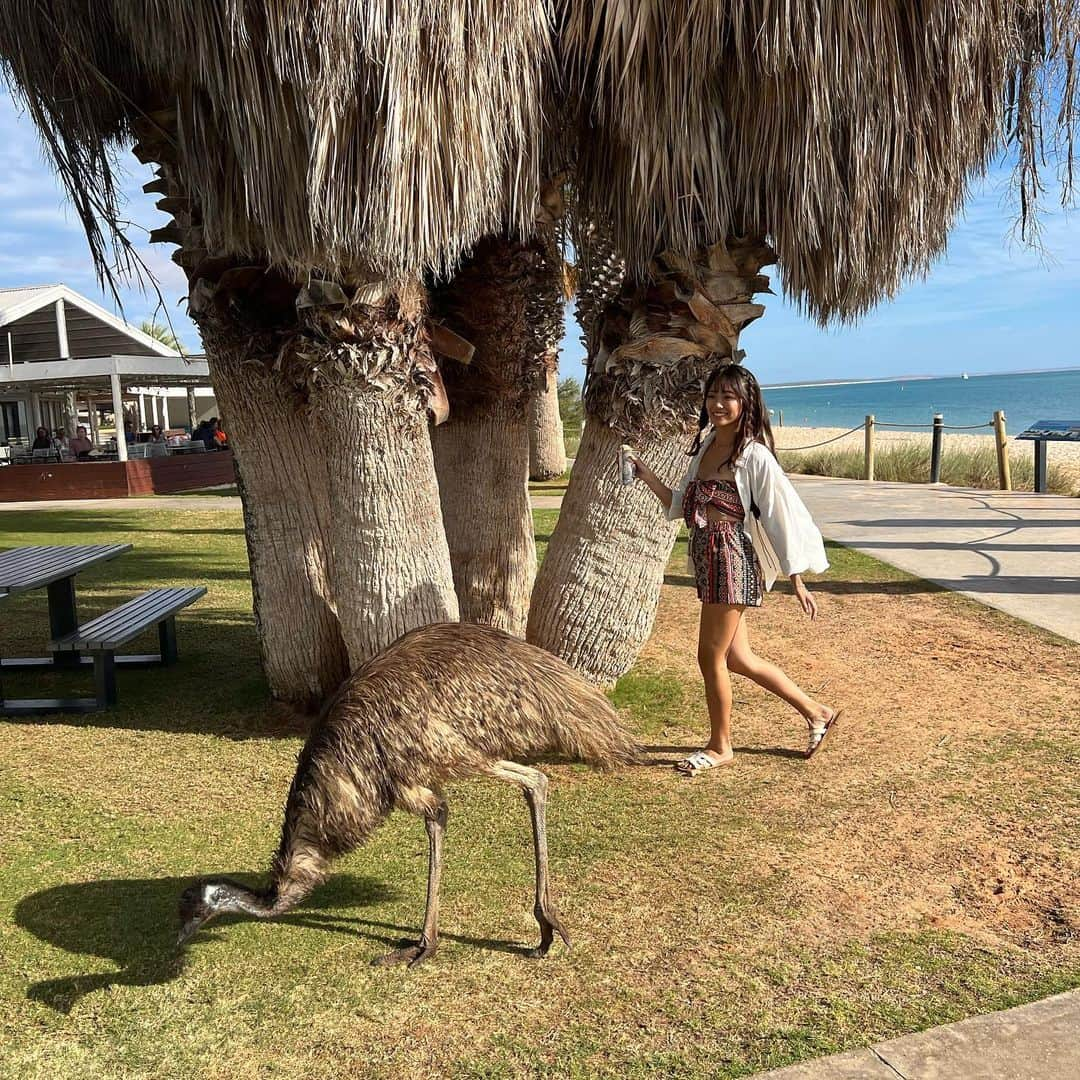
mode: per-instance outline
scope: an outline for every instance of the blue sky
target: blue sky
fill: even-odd
[[[854,326],[823,331],[779,295],[765,298],[767,313],[742,335],[748,363],[763,383],[916,374],[952,374],[1080,366],[1080,216],[1055,210],[1051,194],[1043,227],[1043,252],[1035,252],[1011,240],[1012,209],[1004,203],[1005,176],[1000,172],[978,186],[951,235],[949,246],[926,280],[909,283],[896,299],[884,303]],[[0,286],[63,282],[112,310],[113,304],[97,287],[82,229],[43,158],[34,127],[5,92],[0,97]],[[127,156],[126,212],[133,224],[130,234],[159,283],[175,331],[189,349],[200,351],[197,333],[183,312],[184,276],[169,258],[171,247],[137,242],[141,234],[165,222],[141,188],[151,173]],[[135,322],[154,316],[158,298],[134,287],[123,291],[124,316]],[[583,351],[570,313],[561,366],[563,374],[581,377]]]

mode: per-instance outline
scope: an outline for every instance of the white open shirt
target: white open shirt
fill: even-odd
[[[744,510],[743,524],[761,564],[766,590],[771,589],[777,577],[811,572],[822,573],[829,567],[822,537],[809,512],[771,452],[762,443],[750,442],[732,464],[736,485]],[[671,506],[667,514],[669,521],[683,518],[682,505],[688,483],[697,478],[701,459],[715,437],[715,431],[709,431],[679,484],[673,489]],[[760,517],[752,513],[751,506],[757,506]]]

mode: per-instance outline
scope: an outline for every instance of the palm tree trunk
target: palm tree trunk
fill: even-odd
[[[486,237],[454,279],[433,293],[433,312],[447,327],[474,345],[473,359],[466,365],[447,359],[441,366],[450,404],[450,420],[431,431],[446,531],[462,620],[490,624],[523,636],[537,560],[527,486],[529,467],[528,402],[556,348],[561,327],[561,259],[546,234],[525,243]]]
[[[324,371],[312,384],[312,401],[327,450],[332,548],[331,577],[341,631],[354,669],[410,630],[430,622],[457,621],[459,613],[428,430],[426,376],[434,369],[420,313],[404,313],[394,302],[378,306],[353,306],[347,315],[322,318],[323,342],[317,342],[316,354]],[[309,356],[303,366],[312,370]]]
[[[258,626],[272,692],[291,702],[316,703],[349,672],[418,624],[458,618],[425,413],[439,378],[425,337],[422,289],[411,283],[396,295],[366,274],[348,282],[310,280],[304,285],[256,260],[207,249],[200,206],[184,187],[165,137],[176,116],[169,110],[139,126],[138,157],[161,162],[151,189],[166,196],[157,205],[175,218],[150,239],[180,245],[174,256],[189,279],[189,310],[203,334],[215,382],[238,450]]]
[[[626,282],[613,301],[593,307],[597,315],[583,323],[590,343],[584,405],[587,419],[563,508],[534,588],[527,639],[565,659],[587,678],[609,684],[630,668],[651,629],[665,567],[677,530],[644,485],[622,488],[617,477],[617,450],[622,441],[634,445],[662,479],[677,480],[686,464],[683,453],[697,424],[703,379],[714,366],[740,358],[738,332],[765,310],[750,300],[769,283],[758,271],[774,258],[762,238],[734,238],[699,252],[693,261],[666,252],[655,259],[649,283]]]
[[[240,477],[256,624],[266,677],[273,697],[304,711],[313,711],[349,674],[348,657],[338,623],[330,582],[330,508],[326,454],[308,417],[303,414],[296,390],[270,368],[271,357],[253,357],[202,322],[202,331],[216,397],[225,417]]]
[[[529,479],[535,481],[552,479],[561,476],[566,470],[567,461],[563,427],[559,408],[557,367],[546,371],[544,380],[530,398],[528,413],[528,428],[530,452]]]
[[[486,410],[450,420],[431,432],[441,497],[442,513],[452,559],[454,583],[464,621],[488,624],[523,637],[536,564],[535,543],[527,486],[528,438],[523,410],[517,403],[494,401]]]
[[[593,681],[610,685],[630,667],[652,628],[664,570],[679,526],[668,521],[654,496],[641,484],[623,488],[618,476],[617,456],[622,437],[603,423],[588,422],[585,427],[558,522],[533,591],[527,639],[555,653]],[[660,477],[677,478],[685,466],[686,436],[636,441],[641,452]]]

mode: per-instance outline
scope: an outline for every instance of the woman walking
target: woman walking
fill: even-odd
[[[823,572],[828,566],[821,534],[777,461],[771,429],[759,386],[753,374],[737,363],[715,368],[706,381],[698,435],[690,451],[691,463],[676,489],[669,489],[632,450],[628,453],[636,473],[659,498],[671,520],[683,517],[690,531],[689,553],[701,608],[698,657],[705,685],[711,728],[709,743],[675,767],[689,776],[732,762],[731,723],[732,694],[729,673],[742,674],[794,707],[805,719],[809,728],[808,759],[821,748],[841,713],[808,697],[779,667],[757,656],[751,649],[744,613],[748,607],[758,607],[780,572],[790,577],[798,603],[812,620],[817,616],[816,602],[800,578],[803,571]]]

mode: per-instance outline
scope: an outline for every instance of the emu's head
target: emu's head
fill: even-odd
[[[179,903],[179,911],[181,927],[177,942],[177,946],[182,946],[199,930],[202,925],[219,913],[226,905],[226,883],[216,882],[199,882],[189,887],[182,893]]]

